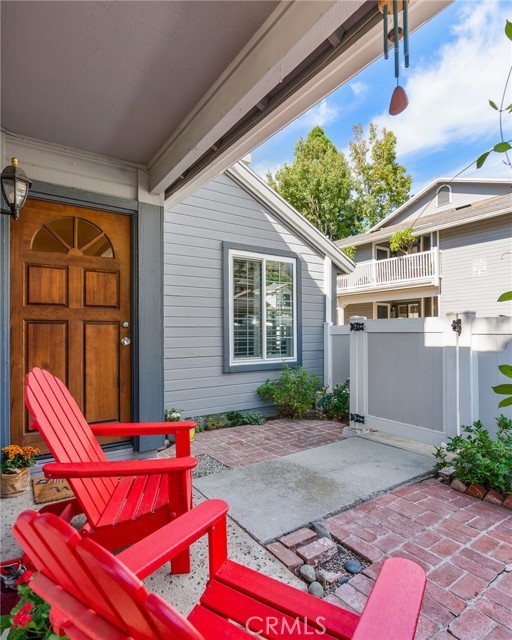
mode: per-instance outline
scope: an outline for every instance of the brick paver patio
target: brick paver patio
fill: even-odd
[[[337,539],[373,564],[326,598],[360,614],[383,561],[388,557],[399,556],[412,559],[427,571],[428,584],[415,640],[512,640],[512,516],[510,510],[460,493],[433,479],[397,489],[326,520],[325,524]],[[193,455],[208,454],[232,468],[255,463],[344,439],[341,423],[328,421],[298,421],[276,420],[261,426],[248,425],[211,432],[198,433],[192,447]]]
[[[192,455],[207,454],[228,466],[232,468],[269,460],[273,458],[284,456],[344,439],[343,431],[344,425],[337,421],[309,420],[279,420],[269,420],[263,425],[246,425],[206,432],[196,433],[195,439],[192,444]]]
[[[325,524],[333,535],[349,547],[373,563],[359,575],[352,578],[348,584],[340,586],[328,599],[360,613],[383,561],[388,557],[404,557],[413,560],[422,566],[427,573],[428,584],[415,640],[446,640],[456,638],[460,640],[512,640],[512,532],[512,518],[510,510],[461,494],[436,480],[432,479],[401,488],[326,520]]]

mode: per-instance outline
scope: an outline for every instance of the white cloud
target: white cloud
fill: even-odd
[[[441,47],[434,61],[423,62],[406,81],[405,87],[409,100],[409,106],[401,115],[393,117],[384,113],[373,119],[378,126],[392,129],[397,137],[397,151],[400,156],[438,150],[461,141],[469,142],[480,138],[499,139],[499,126],[497,113],[488,105],[488,99],[500,102],[511,61],[510,42],[504,33],[507,8],[493,0],[486,0],[480,3],[471,2],[461,3],[458,22],[452,29],[456,40]]]
[[[463,171],[467,165],[461,167],[454,172],[454,175],[462,171],[461,178],[473,178],[477,179],[496,178],[508,179],[509,181],[512,177],[512,171],[510,165],[503,163],[506,159],[505,154],[501,153],[491,153],[487,158],[483,166],[479,169],[476,168],[476,163],[473,163],[471,167]],[[512,159],[512,156],[509,152],[508,157]]]
[[[352,90],[356,98],[363,97],[367,95],[369,88],[367,84],[361,81],[353,81],[349,83],[350,90]]]
[[[316,126],[324,127],[325,126],[336,120],[341,110],[337,106],[330,104],[327,98],[324,99],[301,116],[293,123],[295,128],[312,128]]]
[[[279,169],[280,169],[283,163],[270,159],[263,159],[257,162],[250,164],[251,169],[256,173],[263,178],[266,178],[267,171],[273,174]]]

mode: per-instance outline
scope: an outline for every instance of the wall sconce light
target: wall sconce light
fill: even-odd
[[[32,184],[23,170],[18,167],[18,162],[17,158],[13,157],[10,165],[6,166],[2,172],[0,178],[2,196],[9,207],[9,211],[3,210],[1,212],[2,214],[11,215],[14,220],[18,220],[19,216],[20,210],[24,205],[28,196],[28,192]]]

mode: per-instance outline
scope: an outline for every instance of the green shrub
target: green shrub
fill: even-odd
[[[247,412],[244,413],[236,411],[226,413],[226,417],[230,424],[230,425],[234,427],[248,424],[257,425],[261,425],[265,423],[265,417],[259,411]]]
[[[240,426],[247,423],[244,422],[244,418],[242,413],[237,411],[234,411],[226,413],[226,417],[229,422],[233,427]]]
[[[225,418],[221,415],[211,415],[205,417],[203,422],[204,430],[209,431],[223,428],[223,427],[227,426]]]
[[[498,427],[496,439],[492,439],[480,421],[475,421],[472,426],[462,426],[464,434],[449,439],[449,443],[436,449],[435,456],[437,460],[436,469],[440,470],[448,466],[453,466],[455,470],[454,477],[467,484],[475,483],[496,491],[505,496],[512,494],[512,420],[500,415],[496,420]],[[448,453],[454,454],[454,458],[448,461]]]
[[[258,425],[262,425],[266,422],[266,418],[261,412],[257,411],[253,411],[251,412],[246,412],[243,414],[245,422],[245,424]]]
[[[301,418],[305,417],[315,402],[315,394],[321,387],[320,376],[312,376],[302,367],[298,367],[293,369],[286,365],[284,365],[279,380],[273,381],[268,380],[257,389],[258,395],[264,400],[271,400],[277,407],[280,417]]]
[[[356,253],[357,248],[353,245],[348,245],[342,249],[343,253],[344,253],[352,260],[354,260]]]
[[[350,402],[350,395],[349,380],[347,379],[345,383],[336,386],[331,393],[326,394],[318,401],[318,407],[323,410],[329,419],[336,419],[341,420],[347,418],[349,414]]]

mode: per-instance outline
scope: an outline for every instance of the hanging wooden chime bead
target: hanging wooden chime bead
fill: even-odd
[[[404,89],[399,84],[399,43],[403,38],[404,46],[404,56],[405,68],[409,67],[408,15],[408,6],[409,0],[378,0],[378,8],[383,13],[384,39],[384,55],[387,60],[389,56],[389,42],[393,43],[394,57],[395,77],[397,80],[397,86],[392,95],[389,110],[390,115],[396,115],[402,112],[408,106],[408,99]],[[388,32],[388,18],[391,12],[393,19],[393,28]],[[399,14],[403,11],[403,27],[399,27]]]

